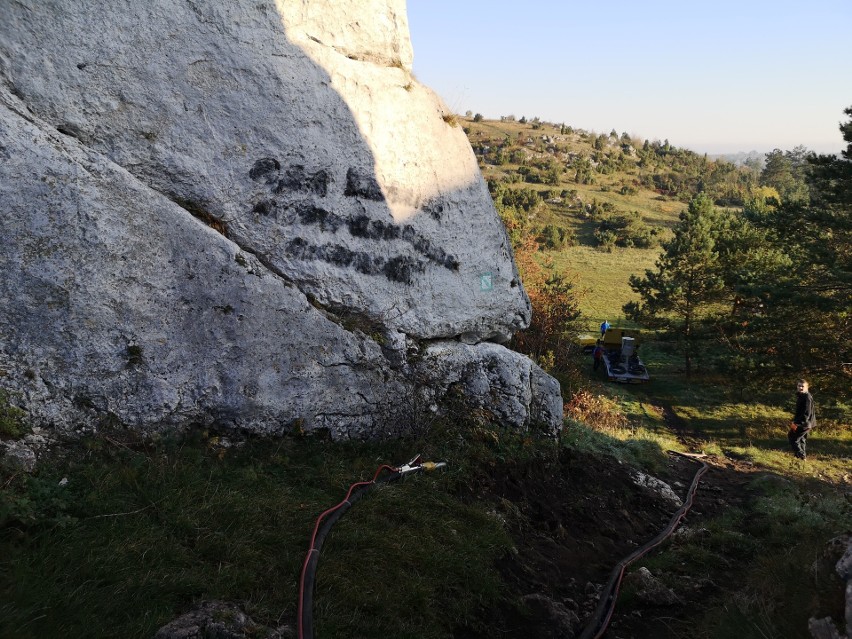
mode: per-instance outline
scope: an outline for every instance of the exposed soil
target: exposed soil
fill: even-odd
[[[594,458],[564,448],[558,460],[522,463],[508,462],[493,474],[481,491],[495,502],[495,509],[506,517],[516,543],[516,552],[504,558],[500,568],[513,593],[527,603],[524,607],[488,611],[488,633],[469,628],[459,629],[455,636],[461,639],[495,636],[534,638],[579,637],[598,603],[599,594],[617,563],[662,532],[680,506],[650,489],[639,487],[631,475],[632,469],[612,458]],[[679,575],[678,604],[660,607],[631,600],[631,606],[615,609],[606,637],[665,639],[681,635],[672,629],[679,626],[681,631],[709,595],[718,594],[720,582],[729,587],[738,577],[728,572],[724,575]],[[702,521],[718,516],[727,508],[740,505],[747,496],[747,485],[755,478],[755,469],[749,462],[726,458],[705,458],[710,468],[699,483],[692,508],[679,527],[702,528]],[[682,500],[702,462],[670,453],[664,469],[654,475],[669,484]],[[687,446],[691,442],[687,428],[671,410],[661,409],[668,425]],[[632,567],[642,566],[641,559]]]

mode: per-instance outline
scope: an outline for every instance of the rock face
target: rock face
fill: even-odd
[[[515,269],[509,245],[465,137],[439,99],[410,75],[412,57],[403,0],[367,0],[286,2],[169,0],[132,3],[27,0],[0,3],[0,235],[0,381],[37,420],[60,427],[114,419],[141,429],[199,420],[263,431],[328,428],[334,437],[380,436],[402,430],[425,405],[439,411],[453,381],[464,381],[466,399],[521,428],[537,420],[552,429],[562,421],[558,384],[523,357],[496,345],[529,323],[530,305]],[[465,375],[485,366],[491,372],[470,382]]]

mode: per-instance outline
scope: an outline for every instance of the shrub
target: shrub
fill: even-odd
[[[655,246],[658,241],[659,230],[644,223],[639,213],[635,211],[627,214],[601,216],[598,226],[594,234],[599,246],[611,251],[614,246],[625,248],[633,247],[642,248],[649,248]]]
[[[559,250],[575,244],[575,237],[570,231],[564,228],[553,225],[546,225],[541,230],[537,237],[538,242],[546,249],[555,250]]]
[[[594,395],[586,390],[580,390],[574,394],[564,407],[566,416],[600,430],[615,430],[629,427],[629,421],[612,401],[600,395]]]
[[[30,431],[24,419],[26,413],[18,408],[11,405],[5,392],[0,389],[0,437],[13,438],[18,438]]]

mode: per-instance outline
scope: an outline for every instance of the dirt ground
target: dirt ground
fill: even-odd
[[[631,469],[612,458],[593,458],[565,448],[556,464],[509,464],[498,470],[483,489],[511,526],[517,551],[503,560],[501,569],[512,592],[527,603],[523,608],[488,610],[488,633],[463,627],[455,635],[459,639],[500,636],[539,639],[579,637],[594,612],[601,592],[616,565],[664,530],[679,507],[653,491],[639,487],[631,476]],[[718,592],[717,580],[729,587],[737,576],[727,574],[700,578],[683,577],[684,587],[678,590],[678,603],[662,608],[635,600],[615,610],[605,636],[620,639],[640,638],[668,639],[679,635],[672,628],[681,627],[709,595]],[[754,479],[756,470],[750,463],[727,458],[706,458],[709,468],[700,481],[691,510],[678,527],[702,528],[702,521],[719,515],[726,508],[739,505],[747,496],[747,485]],[[670,453],[664,469],[654,475],[669,484],[683,500],[702,462]],[[686,440],[682,425],[663,411],[671,428]],[[631,568],[643,565],[640,558]]]

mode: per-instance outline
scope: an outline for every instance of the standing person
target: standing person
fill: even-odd
[[[804,460],[806,456],[806,441],[809,433],[816,425],[814,402],[813,398],[809,391],[809,383],[801,378],[797,383],[797,396],[795,413],[788,434],[788,439],[796,457]]]
[[[600,366],[602,359],[604,349],[602,345],[601,340],[597,340],[595,349],[593,351],[593,372],[596,372]]]
[[[607,320],[604,320],[600,326],[601,334],[601,338],[602,340],[605,336],[606,331],[610,328],[610,325]]]

